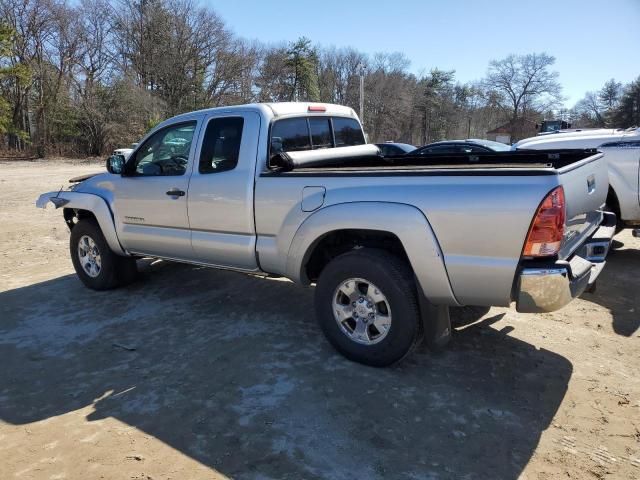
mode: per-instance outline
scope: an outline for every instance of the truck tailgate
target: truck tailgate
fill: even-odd
[[[560,183],[564,189],[566,208],[566,225],[564,237],[559,255],[559,259],[565,259],[571,255],[581,243],[597,229],[602,221],[602,208],[605,203],[608,191],[608,173],[606,161],[601,153],[597,153],[580,161],[558,169]]]

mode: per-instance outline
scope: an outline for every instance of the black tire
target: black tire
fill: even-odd
[[[345,253],[333,259],[323,270],[317,282],[315,294],[315,306],[317,319],[323,332],[330,343],[348,359],[371,366],[384,367],[400,361],[412,351],[422,337],[420,313],[413,272],[406,263],[396,256],[382,250],[364,248]],[[365,279],[377,287],[387,299],[391,311],[392,321],[386,335],[377,343],[370,345],[359,344],[345,333],[334,317],[333,308],[334,295],[339,286],[347,280],[353,278]]]
[[[625,227],[621,217],[619,203],[614,193],[610,191],[608,196],[604,207],[604,211],[610,212],[616,214],[616,222],[615,235],[621,232]]]
[[[621,219],[618,202],[616,197],[610,194],[604,207],[604,211],[614,213],[616,216],[616,224],[615,228],[614,237],[620,233],[624,228],[624,224]],[[611,243],[609,253],[611,255],[617,250],[624,246],[624,244],[614,238]]]
[[[109,290],[130,283],[135,280],[137,273],[136,261],[132,258],[119,256],[111,250],[95,219],[86,218],[80,220],[72,229],[70,237],[70,254],[75,271],[84,285],[93,290]],[[82,266],[78,251],[79,243],[83,237],[88,237],[94,242],[101,261],[99,272],[96,276],[89,275]]]

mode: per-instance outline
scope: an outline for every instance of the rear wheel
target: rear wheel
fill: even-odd
[[[317,317],[324,334],[332,345],[347,358],[364,364],[381,367],[395,363],[410,353],[421,338],[421,323],[415,284],[412,271],[401,259],[385,251],[372,249],[360,249],[346,253],[335,258],[324,268],[318,280],[315,295],[315,304]]]
[[[72,229],[70,239],[70,252],[75,271],[82,282],[89,288],[96,290],[108,290],[131,282],[136,278],[137,271],[135,259],[116,255],[109,247],[96,221],[92,219],[81,219]]]

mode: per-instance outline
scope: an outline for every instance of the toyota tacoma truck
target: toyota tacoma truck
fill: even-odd
[[[70,189],[41,194],[36,206],[61,208],[70,232],[70,255],[79,279],[88,287],[99,291],[130,283],[136,276],[136,258],[150,257],[264,275],[283,276],[304,285],[315,285],[315,311],[320,327],[332,345],[347,358],[377,367],[400,361],[423,339],[435,347],[444,345],[451,336],[449,308],[462,305],[509,306],[513,301],[519,312],[546,312],[559,309],[592,285],[604,266],[615,224],[615,216],[602,211],[608,190],[607,167],[600,153],[590,150],[569,150],[385,156],[373,145],[367,145],[358,118],[350,107],[314,103],[275,103],[216,108],[184,114],[167,120],[149,132],[127,159],[118,155],[108,158],[106,173],[81,178]]]

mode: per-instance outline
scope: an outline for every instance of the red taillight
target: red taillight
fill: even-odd
[[[564,191],[562,187],[558,187],[549,193],[538,208],[537,212],[529,231],[523,252],[523,257],[535,257],[552,256],[557,254],[559,250],[564,236],[565,215],[565,202]]]
[[[308,106],[308,112],[326,112],[326,107],[321,105],[312,105]]]

